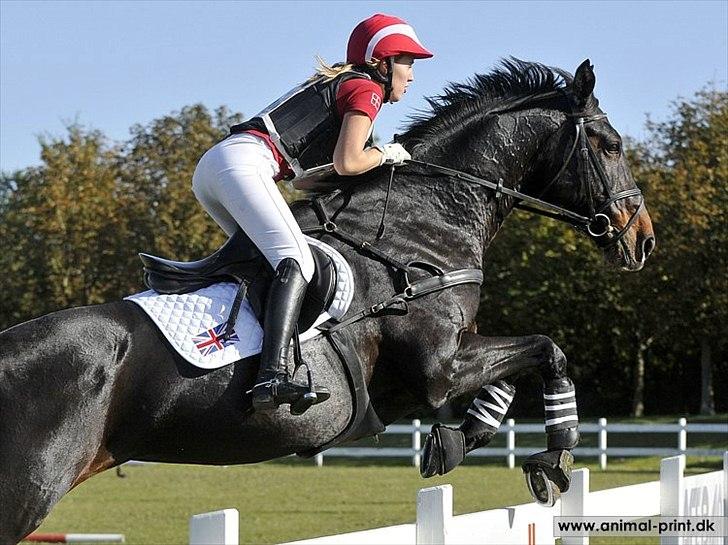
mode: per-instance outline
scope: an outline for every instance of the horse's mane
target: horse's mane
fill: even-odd
[[[526,106],[540,95],[562,90],[572,81],[573,77],[568,71],[511,57],[500,61],[499,66],[487,74],[477,74],[462,83],[450,82],[446,87],[443,94],[424,98],[430,107],[409,117],[410,121],[400,139],[417,144],[428,137],[450,131],[468,118],[476,114],[484,115],[496,110],[513,109]]]

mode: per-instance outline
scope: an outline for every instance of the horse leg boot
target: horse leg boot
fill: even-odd
[[[553,506],[560,495],[569,489],[574,456],[569,452],[578,445],[579,440],[577,407],[573,382],[567,376],[548,380],[544,386],[545,425],[547,436],[547,450],[530,456],[522,466],[529,490],[537,502],[548,507]]]
[[[286,258],[279,263],[269,291],[264,322],[264,334],[260,365],[256,383],[252,390],[252,402],[254,410],[259,411],[272,410],[285,403],[293,405],[304,396],[311,393],[308,387],[291,381],[288,368],[290,342],[294,332],[308,284],[302,274],[298,262],[292,258]]]
[[[438,423],[433,425],[431,433],[426,437],[420,469],[421,476],[426,478],[447,473],[463,461],[466,453],[486,445],[491,441],[498,429],[514,397],[515,388],[501,379],[494,383],[483,387],[469,408],[462,424],[456,429]]]

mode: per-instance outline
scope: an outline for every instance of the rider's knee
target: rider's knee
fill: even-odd
[[[301,270],[303,276],[307,282],[310,282],[313,276],[315,270],[315,266],[313,258],[310,251],[304,252],[300,259],[296,259],[299,263]]]
[[[302,275],[306,282],[310,282],[313,276],[315,269],[315,265],[312,256],[310,252],[301,252],[301,254],[294,256],[288,255],[280,257],[278,261],[272,264],[274,270],[277,269],[279,263],[285,259],[290,258],[294,259],[299,265]]]

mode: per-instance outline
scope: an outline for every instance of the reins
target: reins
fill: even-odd
[[[515,208],[561,221],[583,229],[603,247],[611,246],[619,242],[637,219],[638,215],[644,208],[644,198],[638,187],[613,193],[610,187],[608,179],[586,135],[585,124],[607,118],[606,114],[586,115],[582,113],[574,113],[566,115],[574,120],[575,132],[573,144],[562,166],[553,178],[543,188],[537,198],[504,186],[502,178],[496,182],[475,176],[466,172],[441,165],[412,159],[407,162],[444,174],[451,178],[461,180],[494,190],[496,199],[505,194],[516,199]],[[578,165],[579,179],[585,188],[590,216],[585,216],[567,208],[551,203],[540,198],[565,173],[575,154],[579,146]],[[618,232],[604,211],[617,201],[639,196],[641,202],[626,224]],[[590,182],[590,165],[596,174],[607,195],[607,199],[596,209],[594,202],[594,197]],[[388,199],[392,181],[390,176],[387,198]],[[602,237],[606,237],[606,243],[602,242]],[[383,230],[383,220],[379,230]]]

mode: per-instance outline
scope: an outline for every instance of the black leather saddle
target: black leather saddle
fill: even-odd
[[[221,282],[248,283],[247,297],[260,323],[262,324],[267,296],[274,271],[266,259],[242,230],[237,230],[222,247],[206,258],[191,262],[180,262],[169,260],[144,253],[139,254],[144,266],[144,282],[147,287],[162,294],[185,294]],[[318,247],[309,245],[315,264],[315,272],[308,286],[298,322],[299,331],[306,331],[330,304],[336,292],[336,270],[332,259]]]

